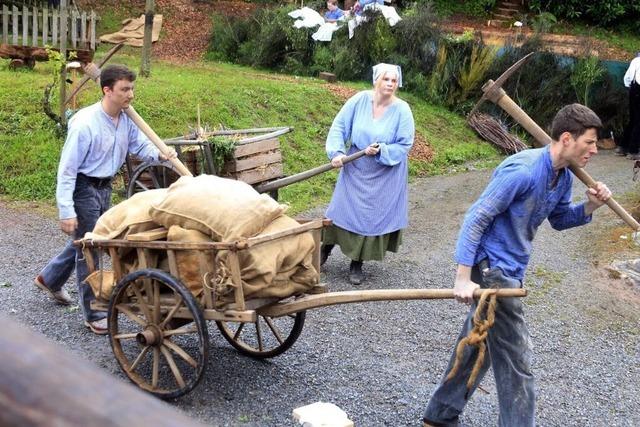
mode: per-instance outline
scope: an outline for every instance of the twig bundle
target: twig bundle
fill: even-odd
[[[494,118],[488,114],[480,113],[475,113],[468,117],[468,125],[475,131],[485,140],[492,143],[508,154],[512,154],[528,148],[529,147],[516,136],[510,133]]]

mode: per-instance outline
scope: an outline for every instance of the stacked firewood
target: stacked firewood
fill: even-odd
[[[479,134],[479,136],[497,146],[503,151],[508,154],[512,154],[528,148],[529,147],[516,136],[511,134],[503,125],[490,115],[476,112],[469,116],[468,123],[471,128]]]

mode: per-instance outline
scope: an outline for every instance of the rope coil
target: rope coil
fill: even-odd
[[[473,328],[466,337],[459,342],[456,348],[456,358],[453,366],[446,379],[448,381],[455,377],[460,367],[465,347],[468,346],[474,346],[478,348],[478,354],[471,373],[467,382],[467,395],[476,381],[477,377],[484,362],[486,350],[486,340],[489,330],[495,324],[495,309],[497,304],[496,289],[485,289],[479,300],[473,319]]]

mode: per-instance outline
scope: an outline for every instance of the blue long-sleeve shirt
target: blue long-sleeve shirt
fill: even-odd
[[[332,11],[328,10],[326,11],[324,16],[325,20],[332,21],[336,21],[340,19],[344,16],[344,11],[338,8],[337,8]]]
[[[585,215],[584,204],[571,204],[571,189],[573,176],[567,168],[563,168],[558,171],[557,182],[553,185],[555,175],[550,154],[549,146],[541,148],[523,151],[507,158],[497,167],[487,188],[467,212],[459,236],[455,254],[456,263],[471,266],[488,257],[490,266],[500,268],[506,276],[522,281],[529,261],[533,238],[538,228],[546,218],[555,230],[562,230],[591,222],[591,215]]]
[[[128,151],[145,160],[158,160],[159,151],[144,135],[125,113],[121,112],[116,127],[107,113],[103,109],[100,101],[77,112],[69,121],[67,138],[63,147],[58,170],[56,196],[60,219],[76,218],[76,214],[73,201],[73,194],[76,182],[76,178],[79,173],[92,177],[101,178],[113,177],[124,163]]]

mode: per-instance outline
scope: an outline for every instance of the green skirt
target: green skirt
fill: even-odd
[[[402,230],[398,230],[393,232],[378,236],[365,236],[354,233],[334,225],[323,228],[322,239],[323,246],[330,245],[339,245],[342,253],[352,260],[357,261],[383,260],[386,251],[397,252],[402,242]]]

